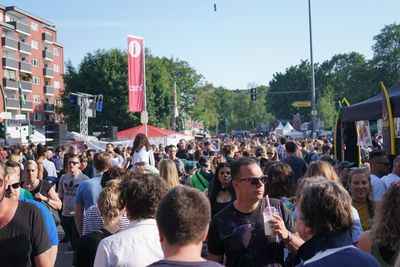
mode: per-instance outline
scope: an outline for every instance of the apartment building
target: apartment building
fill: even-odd
[[[1,86],[0,101],[0,113],[5,112],[14,119],[16,115],[20,118],[26,116],[26,121],[30,121],[30,125],[41,126],[60,121],[60,115],[55,113],[55,107],[61,104],[60,94],[63,90],[63,75],[64,71],[63,46],[57,42],[57,32],[55,26],[50,22],[35,15],[14,6],[5,7],[0,5],[0,27],[1,39],[0,52],[2,56],[0,72],[0,82]],[[13,123],[11,119],[9,125]]]

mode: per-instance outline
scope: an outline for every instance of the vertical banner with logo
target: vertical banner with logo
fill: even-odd
[[[144,45],[143,38],[130,35],[127,36],[128,44],[128,83],[129,97],[128,102],[129,108],[129,112],[141,112],[145,110],[145,87],[144,80],[145,82],[144,73]]]
[[[386,152],[387,154],[391,154],[394,155],[395,153],[395,139],[394,122],[391,105],[390,98],[388,94],[387,90],[383,83],[383,82],[380,83],[382,94],[382,119],[383,121],[382,126],[383,148]]]

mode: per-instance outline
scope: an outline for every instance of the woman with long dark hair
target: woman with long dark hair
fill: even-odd
[[[231,171],[229,163],[226,162],[218,164],[213,181],[210,188],[209,195],[210,204],[211,204],[212,217],[236,199],[236,195],[231,182]]]
[[[142,164],[146,165],[147,164],[152,166],[155,167],[155,162],[154,155],[149,142],[147,136],[143,134],[138,134],[135,138],[132,150],[133,153],[132,158],[132,163],[134,168],[136,166],[134,165]]]

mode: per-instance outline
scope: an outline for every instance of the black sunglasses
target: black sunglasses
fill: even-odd
[[[239,181],[249,181],[251,185],[258,185],[260,181],[263,185],[265,183],[268,177],[267,175],[262,175],[264,176],[256,177],[240,178]]]
[[[19,183],[15,183],[9,186],[12,187],[13,189],[17,189],[21,186],[20,185]]]
[[[76,165],[81,163],[79,162],[69,161],[69,165],[70,164]]]

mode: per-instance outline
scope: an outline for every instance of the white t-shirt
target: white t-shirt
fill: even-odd
[[[146,219],[144,220],[137,220],[131,221],[129,225],[123,230],[102,240],[99,245],[97,251],[94,264],[95,267],[111,266],[140,267],[147,266],[164,258],[163,251],[162,251],[155,219]]]
[[[399,181],[400,181],[400,177],[398,175],[391,173],[381,178],[381,180],[385,183],[386,189],[388,189],[392,183]]]
[[[155,167],[155,161],[153,151],[149,150],[148,152],[144,146],[140,151],[134,153],[132,159],[132,164],[134,164],[138,162],[144,162],[154,167]]]

